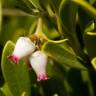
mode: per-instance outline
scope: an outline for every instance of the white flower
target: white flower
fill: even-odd
[[[49,79],[48,78],[46,71],[47,59],[48,61],[47,55],[45,54],[41,51],[37,51],[33,53],[30,57],[30,62],[33,69],[36,73],[37,77],[37,81],[45,80]]]
[[[32,53],[35,49],[35,44],[27,37],[20,37],[17,41],[13,52],[12,55],[11,55],[8,57],[10,60],[11,61],[14,63],[18,63],[19,60],[24,57]]]

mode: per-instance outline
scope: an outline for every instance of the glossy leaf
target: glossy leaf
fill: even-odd
[[[8,60],[7,56],[11,54],[13,50],[14,46],[14,43],[10,41],[8,41],[5,46],[3,50],[2,59],[2,63],[1,65],[4,78],[6,82],[7,83],[10,90],[14,96],[21,96],[22,93],[25,93],[25,96],[30,96],[30,82],[28,70],[27,65],[23,62],[25,61],[20,61],[18,65],[13,64]]]
[[[27,1],[29,0],[16,0],[16,4],[19,10],[22,10],[27,13],[32,14],[33,12],[32,13],[32,8],[35,8],[30,4],[31,3]]]
[[[96,32],[85,32],[84,36],[85,44],[88,54],[91,60],[93,57],[96,57]]]
[[[20,9],[27,13],[32,14],[30,15],[35,15],[40,11],[38,10],[42,10],[42,9],[39,3],[39,0],[17,0],[17,5],[19,8]]]
[[[95,60],[96,54],[96,43],[95,45],[96,41],[96,32],[85,32],[84,36],[85,44],[86,49],[90,58],[92,64],[95,70],[96,68],[96,62],[95,64],[96,58]]]
[[[78,12],[79,22],[82,32],[83,35],[85,29],[87,25],[91,20],[92,19],[88,13],[84,10],[80,8],[78,8]]]
[[[7,96],[13,96],[6,82],[1,88],[2,92]],[[0,94],[0,96],[1,96],[1,95]]]
[[[87,0],[73,0],[71,1],[75,3],[84,9],[84,11],[85,9],[87,13],[88,12],[90,16],[93,16],[91,17],[96,18],[96,9],[91,5],[87,2],[85,1]]]
[[[41,9],[40,3],[39,0],[27,0],[36,8]]]
[[[73,34],[74,35],[76,24],[76,17],[77,9],[77,5],[71,2],[68,2],[64,7],[62,4],[62,9],[60,13],[60,15],[62,22],[67,29],[69,30],[70,34]]]
[[[1,90],[0,91],[0,96],[6,96]]]
[[[43,47],[43,51],[46,52],[47,55],[51,57],[58,62],[63,66],[65,65],[71,67],[85,70],[86,68],[78,61],[76,56],[70,53],[63,48],[56,44],[48,42],[49,43],[45,43],[45,45]]]
[[[77,10],[78,6],[74,3],[70,1],[71,2],[69,2],[65,4],[64,2],[64,7],[62,4],[61,12],[60,12],[61,26],[63,30],[62,31],[63,33],[67,35],[67,37],[69,40],[71,46],[77,55],[81,57],[82,58],[86,58],[82,56],[84,56],[84,54],[81,47],[79,40],[77,36],[77,34],[78,34],[80,33],[76,33],[76,20]]]
[[[92,58],[91,62],[95,70],[96,70],[96,57]]]

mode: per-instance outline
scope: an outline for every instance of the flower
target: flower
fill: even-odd
[[[37,77],[37,81],[45,80],[49,79],[48,78],[46,71],[47,59],[48,61],[47,55],[41,51],[37,51],[35,52],[31,55],[29,59],[30,61],[30,63],[33,69],[36,73]]]
[[[14,63],[18,63],[19,60],[24,57],[32,53],[35,49],[35,44],[27,37],[19,37],[19,38],[16,43],[13,53],[9,56],[8,57],[10,61]]]

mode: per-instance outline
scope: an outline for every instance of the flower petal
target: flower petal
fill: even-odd
[[[43,80],[47,80],[48,78],[46,71],[47,59],[48,61],[47,55],[40,51],[37,51],[33,53],[30,58],[30,62],[33,69],[36,73],[37,77],[37,79],[38,81]]]
[[[39,74],[37,77],[37,81],[46,80],[48,80],[49,79],[47,74]]]
[[[20,37],[17,41],[15,48],[13,52],[13,54],[17,55],[18,57],[19,55],[19,59],[20,58],[24,57],[32,53],[35,49],[35,44],[27,37]]]
[[[36,48],[35,44],[27,37],[20,37],[17,41],[13,52],[9,57],[10,61],[14,62],[12,63],[17,63],[20,59],[27,56],[33,52],[34,52],[35,48]],[[18,59],[16,61],[16,58],[20,58]]]
[[[19,58],[18,57],[14,55],[10,55],[9,57],[8,55],[8,59],[13,63],[18,64]]]

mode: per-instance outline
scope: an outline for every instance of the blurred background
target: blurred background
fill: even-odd
[[[49,60],[49,62],[48,62],[47,71],[49,76],[50,76],[50,79],[46,81],[41,81],[41,82],[38,82],[36,81],[36,77],[35,74],[32,69],[29,73],[31,81],[30,86],[31,86],[31,95],[30,96],[96,96],[96,73],[95,70],[79,70],[75,68],[68,67],[64,65],[63,66],[61,64],[59,64],[59,62],[57,62],[56,60],[53,60],[51,59]],[[0,13],[2,11],[2,14],[0,16],[2,16],[2,25],[1,25],[1,31],[0,31],[0,62],[1,62],[2,51],[3,51],[4,46],[8,40],[10,40],[13,41],[15,43],[19,36],[27,36],[31,34],[34,33],[35,29],[36,29],[36,25],[37,25],[37,18],[39,17],[37,15],[38,15],[38,10],[36,10],[34,9],[34,6],[32,6],[29,4],[30,6],[27,6],[26,3],[25,4],[23,4],[24,2],[22,3],[23,0],[0,0],[0,4],[1,4],[1,1],[2,1],[2,8],[0,8]],[[56,24],[54,22],[56,22],[52,16],[51,18],[48,17],[51,15],[49,14],[49,16],[47,16],[45,15],[46,18],[44,18],[44,21],[45,21],[45,26],[44,26],[44,29],[43,29],[46,35],[49,39],[52,39],[52,40],[59,40],[60,38],[62,38],[58,32],[58,29],[56,28]],[[3,77],[2,70],[0,66],[0,89],[1,90],[0,93],[1,95],[0,96],[17,96],[16,94],[14,95],[11,94],[11,91],[8,89],[4,78],[4,76]],[[87,25],[86,21],[89,21],[92,20],[92,17],[90,15],[87,15],[87,13],[85,11],[80,11],[81,13],[79,13],[81,17],[84,15],[83,13],[85,13],[86,14],[85,17],[81,20],[81,24],[83,20],[82,28],[80,29],[79,23],[77,25],[76,30],[78,31],[78,34],[77,35],[79,34],[80,38],[79,39],[81,45],[84,46],[84,42],[83,43],[81,39],[82,39],[82,36],[80,36],[79,32],[81,32],[82,29],[84,29],[85,26],[84,25]],[[90,5],[94,6],[96,5],[95,0],[92,0],[87,1],[90,2]],[[64,47],[66,44],[65,43],[60,45],[59,45]],[[30,5],[34,10],[31,10]],[[78,10],[82,10],[82,9],[78,8]],[[27,96],[27,95],[21,95],[21,96]],[[43,7],[42,8],[46,8],[42,5]],[[27,0],[24,0],[26,2]],[[31,12],[32,14],[30,15]],[[86,19],[86,21],[84,21]],[[84,24],[84,22],[86,23]],[[20,82],[22,82],[22,80]],[[46,10],[46,9],[43,9]],[[18,90],[17,93],[18,93]],[[45,1],[44,1],[46,3]],[[42,9],[41,10],[42,11]],[[67,9],[66,10],[67,11]],[[95,50],[96,51],[96,49]],[[71,61],[70,62],[71,63]]]

